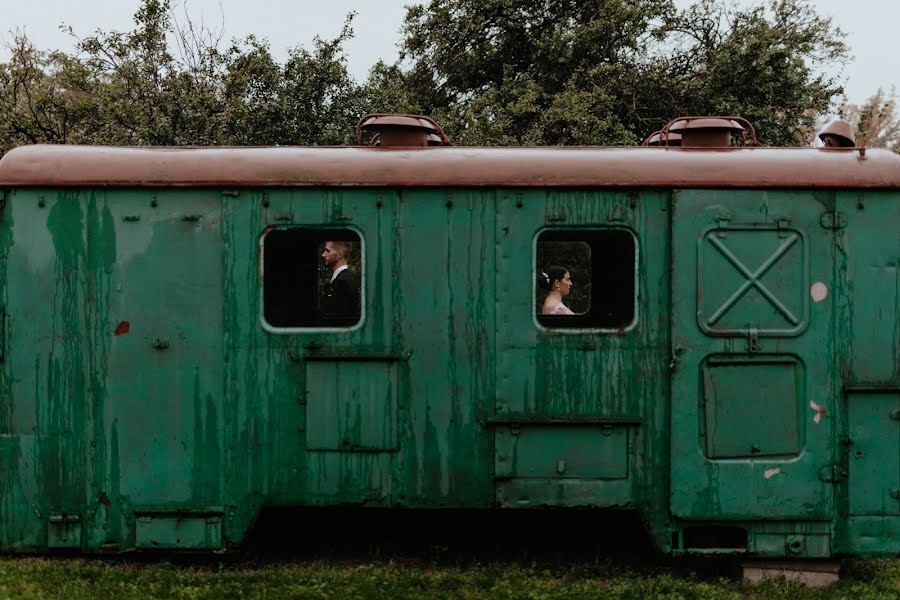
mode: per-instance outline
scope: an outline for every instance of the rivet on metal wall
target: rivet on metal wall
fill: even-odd
[[[38,205],[41,209],[42,208],[46,206],[46,201],[44,197],[42,196],[39,198]]]
[[[154,208],[155,208],[158,206],[158,202],[156,197],[154,194],[151,198],[150,206]]]

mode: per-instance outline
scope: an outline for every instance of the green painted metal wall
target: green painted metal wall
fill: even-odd
[[[900,200],[890,192],[483,190],[297,189],[274,190],[14,190],[7,195],[0,226],[3,343],[0,367],[0,547],[21,550],[68,547],[100,552],[136,548],[215,548],[240,542],[262,507],[345,504],[408,507],[585,507],[638,509],[656,543],[665,551],[684,551],[690,528],[739,527],[753,552],[769,555],[897,552],[900,502],[891,496],[900,479],[900,425],[890,417],[900,399],[899,233]],[[352,330],[270,332],[261,321],[260,237],[267,228],[294,225],[353,228],[363,240],[364,319]],[[621,331],[561,331],[541,328],[534,318],[534,248],[542,230],[627,230],[637,239],[637,321]]]

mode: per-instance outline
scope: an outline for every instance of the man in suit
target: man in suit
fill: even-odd
[[[360,315],[360,288],[358,279],[348,267],[353,248],[352,242],[340,241],[326,241],[322,257],[326,266],[331,269],[332,274],[322,309],[325,316],[357,317]]]

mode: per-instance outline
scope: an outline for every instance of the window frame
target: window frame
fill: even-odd
[[[638,325],[640,321],[639,311],[640,285],[639,269],[640,263],[640,239],[632,228],[618,226],[591,226],[566,226],[542,227],[535,232],[532,242],[531,264],[532,281],[531,294],[532,301],[531,310],[531,318],[533,323],[543,334],[590,334],[619,335],[632,332]],[[634,286],[632,303],[633,315],[631,322],[624,326],[618,327],[600,327],[592,325],[587,325],[579,327],[564,327],[548,326],[541,322],[533,300],[537,295],[537,257],[539,238],[548,232],[571,232],[573,236],[571,241],[586,241],[575,237],[580,232],[604,232],[607,231],[622,231],[628,233],[633,240],[634,252]],[[591,245],[592,274],[594,262],[594,249]],[[557,316],[561,321],[569,316]]]
[[[257,253],[258,276],[259,321],[264,331],[272,334],[285,335],[330,333],[351,333],[360,330],[363,326],[367,318],[366,301],[366,242],[362,231],[357,227],[351,224],[318,224],[293,223],[280,225],[269,225],[259,234]],[[316,230],[316,232],[337,231],[350,231],[358,237],[358,247],[360,255],[360,314],[358,319],[352,326],[315,326],[281,327],[270,324],[265,317],[265,237],[273,231],[284,231],[294,229]]]

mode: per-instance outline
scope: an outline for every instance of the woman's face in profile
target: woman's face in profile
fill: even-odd
[[[559,291],[562,296],[568,295],[570,291],[573,284],[569,272],[566,272],[562,279],[558,280],[559,282]]]

